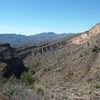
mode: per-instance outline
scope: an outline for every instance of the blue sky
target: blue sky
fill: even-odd
[[[52,31],[58,33],[65,33],[63,32],[69,33],[73,33],[81,32],[85,31],[89,29],[97,23],[99,23],[100,21],[100,0],[0,0],[0,33],[14,33],[30,35],[43,32],[47,32]]]

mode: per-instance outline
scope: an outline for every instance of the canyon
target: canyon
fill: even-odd
[[[0,75],[4,78],[7,78],[7,82],[0,86],[0,99],[2,100],[6,100],[2,98],[4,97],[9,98],[9,96],[10,96],[11,100],[64,100],[100,100],[100,24],[96,24],[96,25],[87,31],[68,37],[57,40],[50,41],[37,44],[30,46],[28,46],[13,48],[7,43],[0,43],[0,66],[2,65],[4,67],[0,67]],[[35,81],[31,84],[32,85],[28,84],[21,83],[21,78],[24,72],[25,74],[26,72],[24,79],[28,78],[26,77],[30,77],[32,78],[27,81],[32,82],[29,80],[33,80]],[[5,91],[9,93],[8,89],[10,89],[11,94],[9,95],[4,95]],[[31,77],[30,75],[29,73],[31,73]],[[13,75],[13,79],[11,78]],[[13,96],[12,94],[13,91]]]

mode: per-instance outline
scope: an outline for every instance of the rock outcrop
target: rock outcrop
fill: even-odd
[[[21,58],[19,59],[24,59],[32,54],[33,49],[37,48],[37,46],[24,46],[26,47],[22,47],[16,48],[16,57]]]
[[[11,46],[7,43],[4,44],[0,43],[0,59],[10,59],[14,57],[15,53],[15,49],[11,47],[9,47]]]
[[[33,49],[32,55],[44,54],[46,52],[58,49],[62,48],[66,46],[66,42],[65,41],[61,41],[61,42],[51,44],[44,46],[40,48],[38,48],[34,50]]]
[[[84,32],[85,33],[78,35],[80,36],[75,37],[72,39],[71,40],[72,44],[81,44],[86,42],[89,41],[90,38],[95,36],[100,33],[100,24],[98,24],[92,28],[88,31]]]
[[[8,78],[12,75],[14,75],[18,78],[20,78],[20,75],[23,73],[21,72],[27,71],[27,69],[24,65],[21,59],[15,57],[15,49],[13,48],[8,44],[0,44],[0,75],[4,77]]]

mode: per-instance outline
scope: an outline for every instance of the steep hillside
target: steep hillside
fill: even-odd
[[[100,90],[100,66],[99,68],[100,62],[99,64],[100,58],[100,34],[100,24],[97,24],[96,26],[90,29],[90,30],[78,35],[73,36],[69,38],[67,38],[52,42],[47,45],[37,48],[33,50],[32,56],[28,57],[24,60],[26,66],[27,65],[31,70],[35,70],[36,72],[35,76],[38,78],[38,83],[37,81],[36,86],[38,85],[43,87],[45,90],[50,92],[50,94],[48,94],[48,100],[50,99],[51,100],[54,98],[59,98],[56,100],[63,100],[65,99],[60,99],[65,97],[70,99],[67,100],[74,100],[76,98],[84,98],[81,100],[94,100],[95,97],[92,97],[96,94],[93,92],[96,92],[99,96]],[[52,99],[50,97],[50,95],[54,95]],[[97,85],[98,89],[97,90],[95,85]],[[63,96],[61,98],[59,95],[59,94]],[[96,97],[99,98],[96,100],[99,100],[100,98],[100,97]],[[75,92],[75,93],[73,92],[74,90]],[[66,93],[66,97],[65,95]]]

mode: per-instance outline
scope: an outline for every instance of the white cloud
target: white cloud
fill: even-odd
[[[0,25],[0,29],[8,29],[13,27],[9,26]]]

